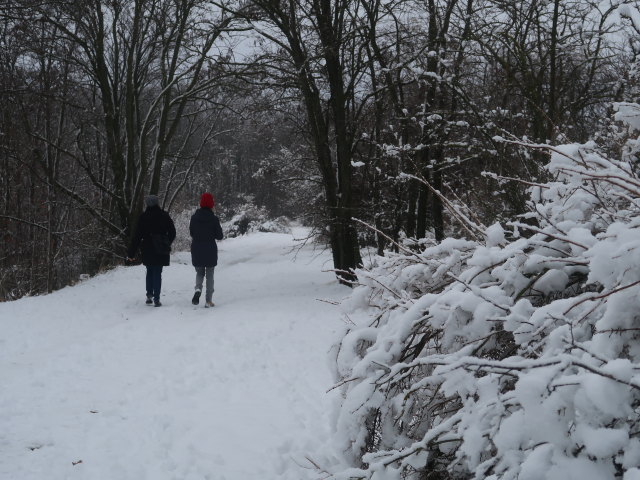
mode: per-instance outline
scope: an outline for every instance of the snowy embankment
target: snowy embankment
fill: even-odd
[[[316,299],[338,299],[348,293],[325,268],[330,268],[330,254],[307,247],[295,253],[293,235],[261,233],[220,242],[220,265],[216,271],[215,309],[191,306],[194,275],[188,252],[172,256],[172,265],[164,270],[162,309],[144,305],[144,267],[122,267],[53,294],[0,304],[0,479],[186,480],[190,479],[233,480],[269,479],[295,475],[297,460],[288,448],[312,436],[323,436],[328,427],[329,396],[325,392],[332,382],[325,358],[341,322],[334,306]]]

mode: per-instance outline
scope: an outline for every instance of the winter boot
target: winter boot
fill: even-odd
[[[214,307],[215,304],[211,301],[207,301],[205,305],[205,309],[206,308]]]
[[[154,300],[154,305],[155,307],[159,307],[162,306],[162,302],[161,304],[160,300]]]
[[[192,304],[194,305],[198,305],[199,303],[199,299],[201,295],[201,291],[200,290],[196,290],[192,299]]]
[[[153,302],[152,297],[151,295],[147,295],[146,297],[146,301],[144,302],[148,305],[151,305]]]

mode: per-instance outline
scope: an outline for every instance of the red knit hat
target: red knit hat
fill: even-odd
[[[215,203],[214,199],[211,193],[206,192],[201,195],[200,204],[201,207],[212,208],[214,207]]]

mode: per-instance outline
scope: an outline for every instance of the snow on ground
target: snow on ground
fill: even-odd
[[[301,475],[291,452],[311,436],[323,437],[328,428],[329,396],[325,392],[332,382],[325,358],[341,324],[336,307],[316,299],[337,300],[348,293],[326,269],[331,268],[329,253],[306,247],[295,253],[293,237],[300,238],[306,233],[298,228],[293,235],[262,233],[220,242],[220,264],[216,270],[215,308],[194,307],[190,303],[195,275],[188,253],[176,253],[163,274],[163,308],[144,305],[144,266],[122,267],[52,294],[0,304],[0,480],[80,479],[85,480],[266,480]]]

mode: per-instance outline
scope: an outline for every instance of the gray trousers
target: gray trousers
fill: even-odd
[[[196,281],[195,290],[202,291],[203,287],[203,282],[206,274],[206,294],[205,301],[211,301],[214,290],[214,267],[195,267],[196,271]]]

